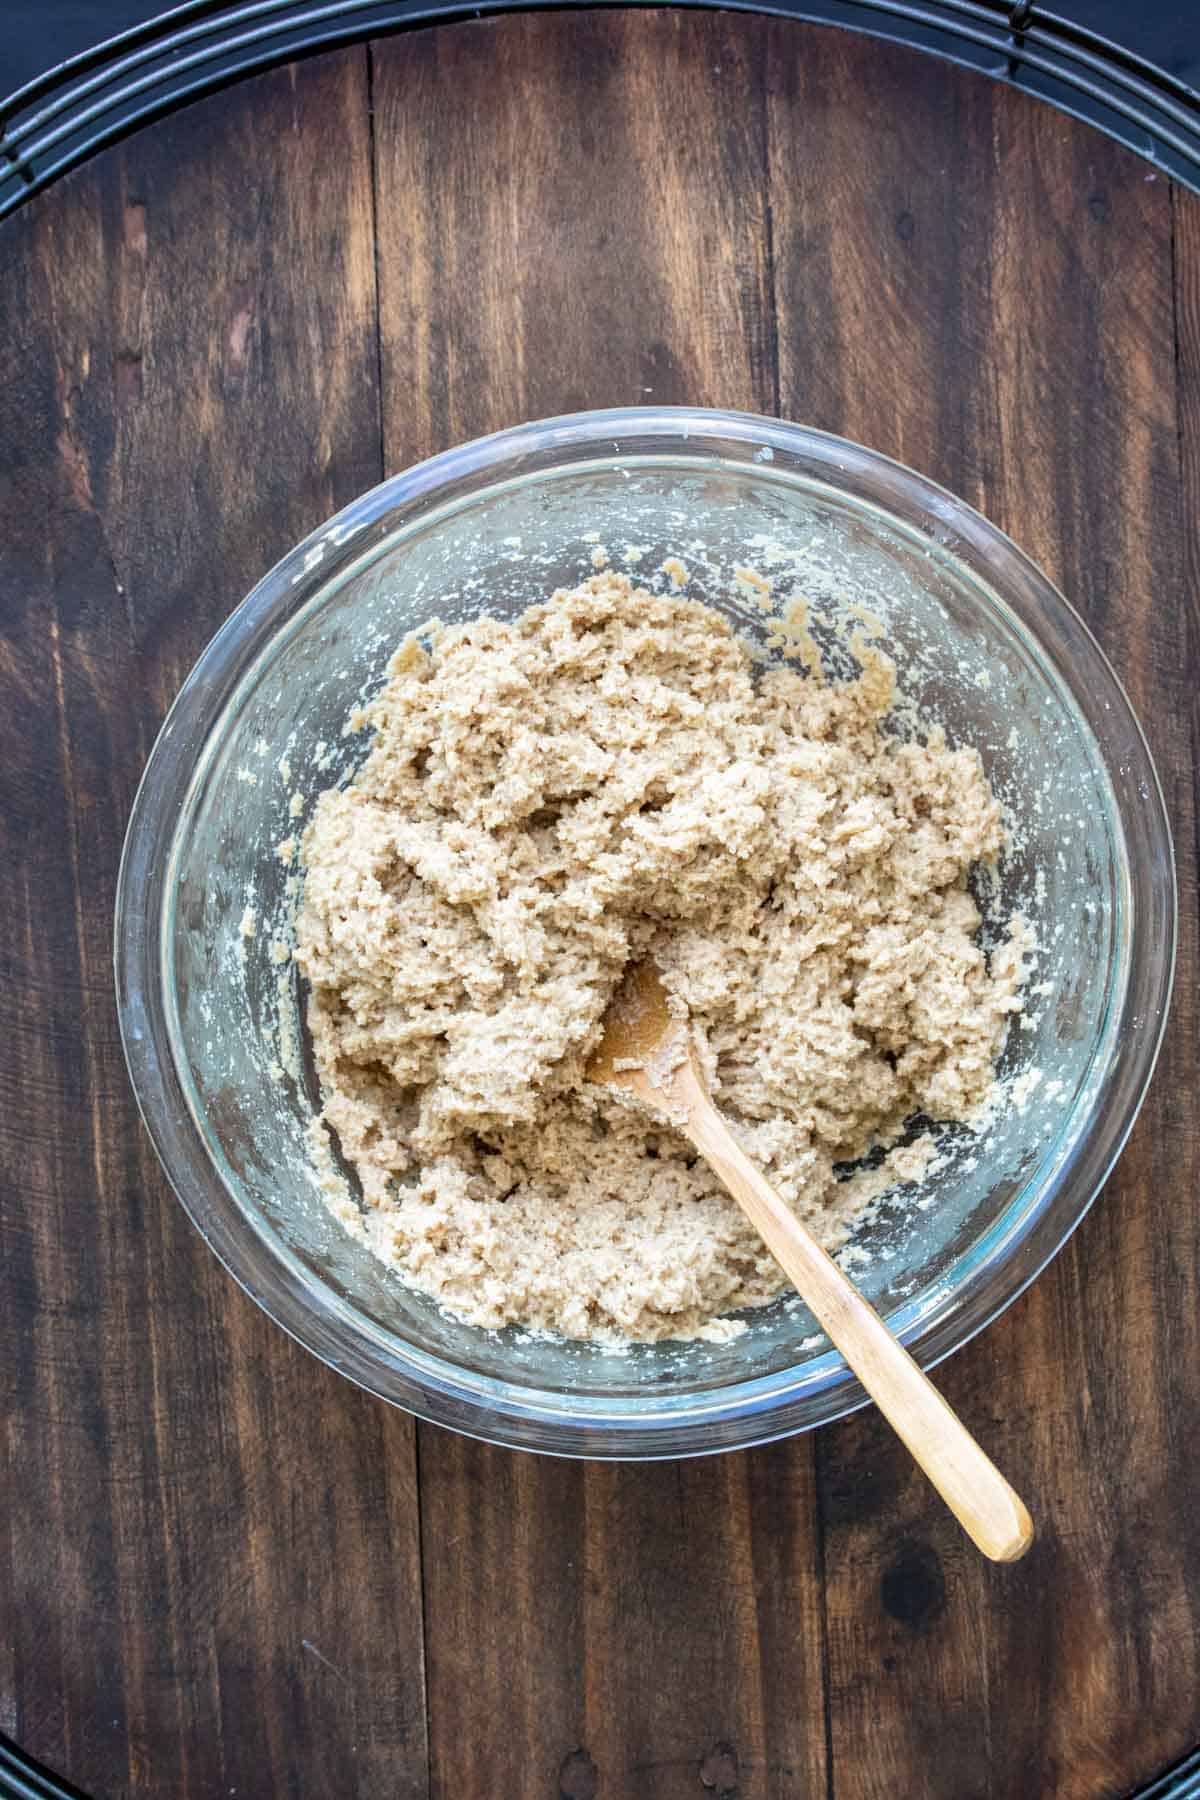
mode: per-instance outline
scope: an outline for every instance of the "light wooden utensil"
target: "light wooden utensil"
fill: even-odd
[[[688,1137],[743,1209],[805,1302],[979,1549],[995,1561],[1012,1561],[1024,1554],[1033,1539],[1033,1525],[1025,1506],[933,1385],[869,1304],[778,1196],[741,1149],[707,1093],[695,1060],[689,1023],[671,1013],[656,965],[648,960],[636,965],[623,981],[606,1014],[603,1038],[586,1071],[592,1081],[629,1090]]]

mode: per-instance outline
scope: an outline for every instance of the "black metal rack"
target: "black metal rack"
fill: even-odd
[[[86,1800],[79,1790],[66,1784],[28,1757],[0,1733],[0,1800]]]
[[[0,101],[0,218],[69,169],[135,128],[243,76],[315,51],[430,24],[513,11],[570,7],[569,0],[301,0],[192,0],[69,60]],[[1117,45],[1024,0],[673,0],[678,3],[770,14],[852,29],[911,45],[1019,86],[1116,137],[1174,179],[1200,191],[1200,97],[1178,80]],[[598,0],[602,4],[648,4],[655,0]]]

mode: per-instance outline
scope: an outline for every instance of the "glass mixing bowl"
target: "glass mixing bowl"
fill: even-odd
[[[1175,892],[1169,825],[1148,750],[1124,693],[1090,633],[1056,590],[1008,539],[960,501],[897,464],[844,440],[761,417],[638,408],[533,423],[448,452],[383,483],[310,537],[265,577],[214,638],[179,694],[150,757],[128,829],[116,913],[116,988],[127,1059],[144,1120],[179,1197],[209,1244],[252,1297],[311,1351],[365,1387],[425,1418],[507,1445],[592,1457],[659,1457],[734,1448],[815,1426],[862,1403],[862,1390],[794,1294],[748,1315],[749,1329],[732,1342],[606,1347],[469,1327],[405,1286],[323,1204],[307,1136],[319,1099],[304,1043],[302,993],[285,945],[298,881],[276,847],[299,836],[314,795],[361,761],[367,733],[343,734],[350,710],[377,687],[399,638],[435,615],[450,623],[487,611],[506,616],[592,572],[597,543],[638,576],[678,555],[690,571],[689,594],[722,609],[767,661],[771,628],[732,573],[747,563],[808,604],[811,629],[836,669],[849,670],[846,620],[873,631],[896,659],[906,696],[954,742],[977,746],[1013,830],[997,881],[983,893],[988,933],[1016,909],[1033,923],[1042,949],[1025,1018],[1013,1026],[1001,1067],[1010,1099],[983,1136],[947,1129],[940,1169],[919,1190],[905,1189],[857,1233],[856,1279],[925,1366],[938,1361],[996,1316],[1044,1266],[1082,1216],[1120,1151],[1146,1089],[1164,1024],[1173,966]]]

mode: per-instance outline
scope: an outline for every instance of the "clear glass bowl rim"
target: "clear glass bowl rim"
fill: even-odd
[[[716,410],[640,407],[586,412],[520,425],[443,452],[382,482],[317,529],[265,575],[214,635],[181,688],[152,749],[134,803],[118,876],[114,945],[118,1015],[130,1077],[145,1126],[180,1202],[210,1247],[251,1298],[301,1344],[356,1383],[416,1415],[497,1444],[569,1456],[645,1459],[709,1453],[767,1442],[841,1417],[867,1400],[856,1379],[832,1349],[803,1367],[672,1400],[652,1396],[605,1400],[503,1383],[401,1343],[331,1292],[284,1243],[240,1206],[216,1171],[187,1102],[164,1005],[166,882],[173,830],[199,756],[224,717],[228,700],[274,635],[329,582],[334,570],[451,496],[596,458],[618,463],[627,455],[695,458],[699,467],[775,463],[857,497],[922,531],[1002,601],[1058,675],[1107,751],[1110,780],[1138,803],[1122,809],[1135,927],[1126,946],[1127,978],[1114,1043],[1121,1051],[1103,1074],[1089,1133],[1006,1231],[999,1233],[943,1307],[900,1332],[920,1363],[930,1368],[992,1322],[1039,1274],[1084,1216],[1123,1148],[1149,1084],[1165,1027],[1174,970],[1177,898],[1170,828],[1162,792],[1146,741],[1123,688],[1089,629],[1060,592],[1007,536],[962,500],[896,461],[835,435],[761,416]]]

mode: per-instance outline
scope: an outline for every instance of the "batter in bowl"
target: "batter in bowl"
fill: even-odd
[[[321,795],[302,843],[304,882],[295,953],[310,988],[307,1014],[324,1100],[322,1123],[359,1179],[373,1245],[405,1278],[463,1319],[489,1328],[512,1324],[611,1342],[733,1335],[744,1327],[726,1314],[773,1298],[785,1277],[686,1141],[583,1078],[605,1009],[628,961],[651,953],[693,1020],[712,1093],[751,1157],[826,1245],[835,1249],[881,1180],[876,1173],[844,1179],[844,1166],[882,1145],[894,1180],[918,1173],[931,1140],[897,1149],[913,1116],[970,1123],[990,1092],[1009,1017],[1020,1005],[1022,927],[986,958],[967,871],[995,859],[1002,842],[1001,814],[973,749],[949,749],[936,729],[919,743],[880,730],[895,688],[887,658],[859,646],[860,677],[835,685],[809,660],[761,672],[718,611],[606,571],[505,623],[486,617],[402,644],[383,692],[358,720],[374,744],[350,785]]]

